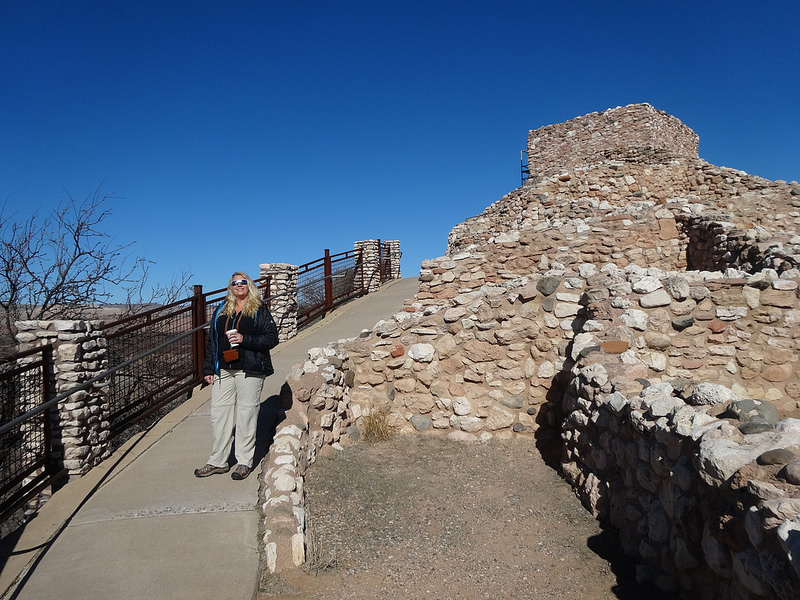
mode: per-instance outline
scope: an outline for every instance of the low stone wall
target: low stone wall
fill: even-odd
[[[652,581],[667,589],[691,590],[695,598],[797,598],[799,564],[800,534],[800,420],[780,417],[797,414],[800,403],[798,277],[773,279],[758,276],[733,280],[714,273],[672,276],[643,269],[624,271],[609,269],[586,294],[588,319],[569,350],[575,362],[563,401],[564,475],[593,514],[617,527],[625,552],[639,560],[639,579]],[[601,302],[616,308],[616,312],[600,308]]]
[[[779,418],[797,413],[800,390],[798,375],[798,274],[792,272],[728,279],[718,273],[667,274],[653,269],[582,266],[575,271],[567,269],[481,287],[437,307],[409,300],[403,312],[377,324],[366,337],[315,350],[287,381],[294,403],[278,432],[267,472],[268,492],[263,500],[268,566],[272,571],[302,565],[304,521],[303,475],[319,453],[356,439],[361,416],[383,409],[399,434],[425,432],[470,441],[537,435],[549,430],[564,431],[563,473],[589,508],[619,529],[625,550],[640,561],[639,576],[671,589],[728,590],[722,598],[757,598],[757,589],[775,590],[798,583],[789,555],[795,534],[793,520],[800,512],[791,497],[800,493],[799,480],[775,478],[779,470],[793,471],[794,450],[800,451],[800,421]],[[749,398],[763,399],[764,419],[755,418],[747,436],[736,428]],[[775,450],[769,474],[757,473],[753,461]],[[710,384],[720,402],[693,408]],[[739,505],[742,490],[757,489],[744,513]],[[737,596],[731,591],[743,585],[754,595]],[[728,409],[737,417],[721,418]]]
[[[350,404],[349,389],[353,382],[347,350],[341,345],[335,344],[322,349],[312,349],[304,365],[296,367],[280,392],[285,410],[277,427],[267,458],[259,502],[263,516],[262,542],[264,547],[265,568],[271,573],[299,567],[306,561],[306,530],[307,520],[305,508],[304,483],[305,474],[318,455],[349,441],[348,430],[361,413],[358,407]]]

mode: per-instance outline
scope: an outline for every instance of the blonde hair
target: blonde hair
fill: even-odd
[[[248,288],[248,294],[243,303],[242,313],[246,316],[253,317],[261,305],[262,300],[258,290],[254,282],[246,273],[240,272],[234,272],[230,279],[227,288],[227,295],[221,313],[231,317],[235,315],[235,310],[237,299],[234,295],[232,290],[231,281],[238,279],[246,279]]]

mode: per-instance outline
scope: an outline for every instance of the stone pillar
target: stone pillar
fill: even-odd
[[[388,259],[390,262],[390,279],[397,279],[401,278],[401,258],[402,254],[400,250],[400,244],[399,240],[388,240],[384,242],[384,246],[388,248],[388,257],[384,255],[384,260]]]
[[[21,321],[16,323],[17,332],[16,336],[21,352],[50,342],[54,348],[53,354],[55,386],[54,393],[59,395],[72,389],[101,373],[108,366],[106,342],[101,330],[102,323],[95,321],[69,320]],[[58,404],[58,418],[53,441],[55,447],[63,449],[63,461],[71,477],[83,475],[110,455],[108,440],[110,426],[107,415],[106,383],[101,381],[70,395]]]
[[[366,240],[354,242],[354,250],[362,249],[363,275],[363,286],[367,293],[371,293],[379,290],[381,281],[380,277],[379,246],[380,242],[377,240]],[[356,283],[358,284],[359,273],[357,277]]]
[[[271,280],[267,293],[270,298],[270,311],[278,327],[280,341],[285,341],[297,335],[298,327],[298,266],[282,263],[260,264],[260,275],[262,279],[269,276]]]

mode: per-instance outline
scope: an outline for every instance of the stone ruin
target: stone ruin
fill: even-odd
[[[557,441],[554,462],[589,511],[616,529],[624,551],[636,559],[638,579],[698,598],[800,598],[800,291],[800,186],[795,182],[771,181],[700,160],[697,135],[675,118],[644,103],[615,108],[529,132],[528,152],[531,177],[520,187],[452,230],[446,256],[422,263],[418,292],[401,311],[357,338],[314,349],[287,381],[292,401],[271,448],[263,498],[266,565],[272,572],[304,563],[303,475],[318,454],[357,439],[362,417],[383,410],[399,433],[437,435],[465,441],[527,437],[543,448]]]

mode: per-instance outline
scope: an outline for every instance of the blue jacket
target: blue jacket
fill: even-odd
[[[262,304],[253,317],[254,331],[249,333],[243,333],[243,341],[238,345],[239,356],[238,366],[244,371],[246,376],[268,376],[274,373],[269,350],[278,345],[278,330],[273,318],[266,305]],[[210,324],[203,369],[203,376],[219,374],[222,358],[222,351],[229,348],[224,332],[219,331],[225,325],[220,323],[220,315],[224,302],[215,310],[213,318]],[[219,341],[221,336],[223,340],[222,347]]]

